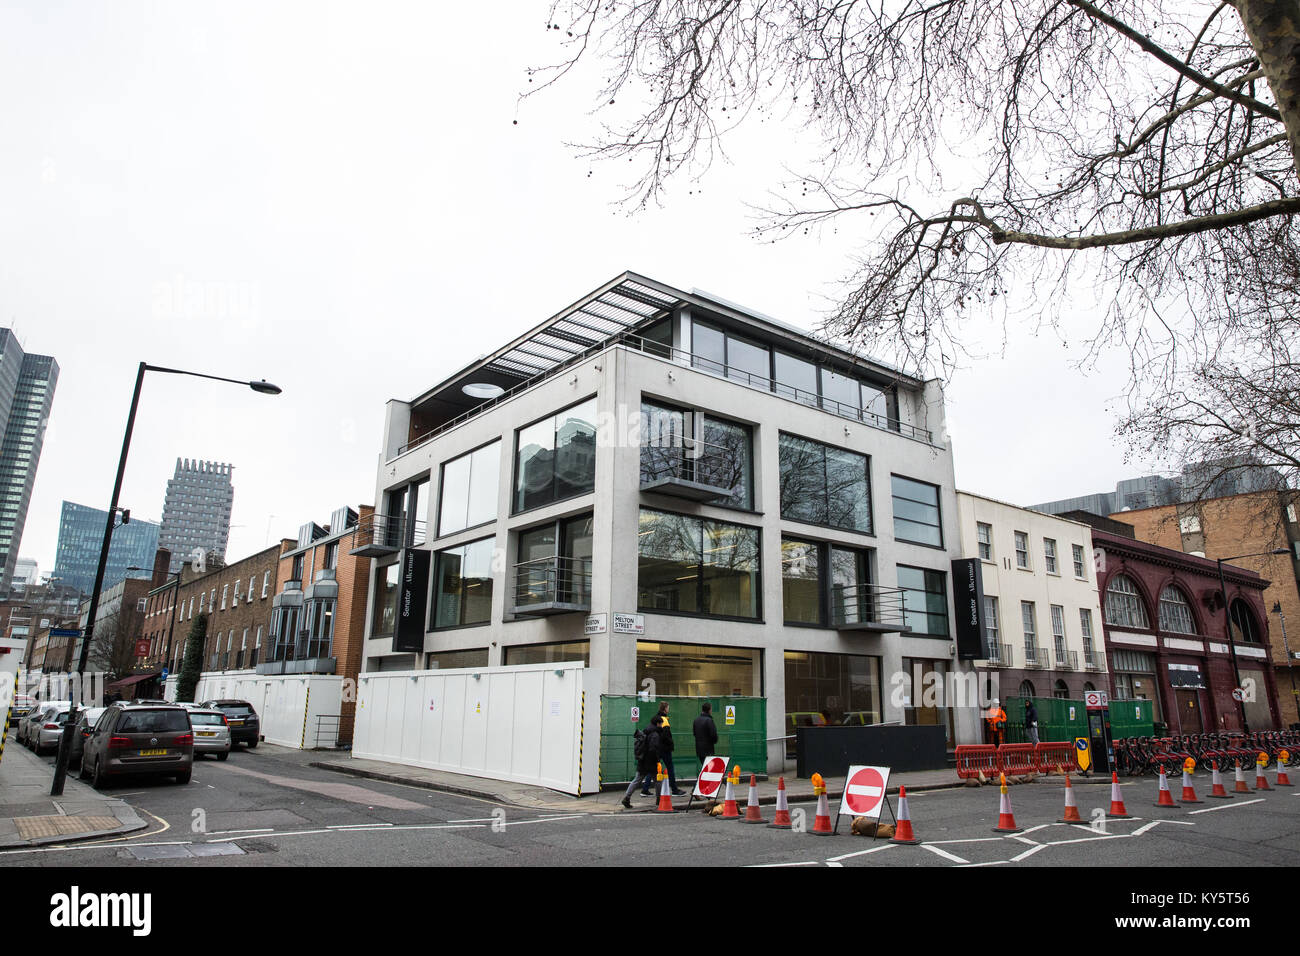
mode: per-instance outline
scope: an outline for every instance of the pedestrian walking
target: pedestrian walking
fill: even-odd
[[[1031,744],[1037,746],[1039,742],[1038,729],[1038,713],[1032,699],[1026,699],[1025,725],[1027,735]]]
[[[656,716],[659,720],[660,739],[659,748],[660,760],[664,765],[667,773],[672,794],[678,796],[685,795],[685,791],[679,789],[676,782],[673,758],[674,742],[668,717],[669,705],[667,701],[661,701],[659,705],[659,711]],[[651,792],[642,792],[646,796],[651,796]]]
[[[661,717],[655,716],[651,721],[651,726],[647,731],[638,733],[635,738],[634,752],[637,762],[637,771],[624,796],[621,804],[626,808],[632,808],[630,797],[644,782],[647,786],[656,778],[659,759]],[[647,791],[643,791],[643,795],[649,795]]]
[[[713,719],[711,715],[711,704],[706,702],[702,705],[700,715],[695,718],[692,729],[694,737],[697,756],[701,764],[710,756],[714,755],[718,739],[718,733]]]

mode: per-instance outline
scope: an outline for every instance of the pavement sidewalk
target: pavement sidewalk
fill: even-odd
[[[78,780],[75,773],[68,774],[62,797],[53,797],[49,795],[54,767],[17,743],[11,734],[6,741],[0,765],[0,851],[97,838],[141,830],[149,824],[122,800],[104,795]]]

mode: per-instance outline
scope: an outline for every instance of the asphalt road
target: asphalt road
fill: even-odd
[[[836,836],[826,838],[720,821],[699,814],[587,813],[575,799],[573,813],[538,812],[468,797],[349,777],[307,766],[317,756],[264,745],[254,751],[238,750],[225,763],[206,758],[197,761],[191,784],[128,781],[110,788],[152,823],[149,829],[123,838],[0,854],[0,866],[393,866],[426,865],[561,866],[748,865],[873,867],[1054,866],[1290,866],[1300,862],[1300,788],[1239,796],[1230,801],[1207,801],[1193,809],[1156,810],[1154,781],[1127,782],[1122,790],[1133,818],[1080,826],[1058,825],[1064,791],[1057,783],[1012,787],[1010,793],[1020,835],[994,834],[999,805],[997,787],[916,793],[909,797],[912,821],[923,846],[900,846],[849,835],[847,818]],[[1084,821],[1109,805],[1109,787],[1092,785],[1074,788]],[[805,820],[812,829],[812,805],[800,804]]]

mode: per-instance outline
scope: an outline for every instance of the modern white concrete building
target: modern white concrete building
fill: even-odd
[[[982,574],[983,605],[980,620],[987,659],[982,665],[999,671],[1000,696],[1082,698],[1085,691],[1107,689],[1107,667],[1090,526],[1068,519],[1052,516],[960,490],[957,495],[962,550],[966,558],[978,558]]]
[[[782,766],[791,729],[799,723],[945,723],[950,744],[978,736],[978,711],[925,706],[900,679],[971,670],[957,658],[949,577],[961,549],[951,453],[946,445],[942,389],[817,340],[809,334],[701,292],[684,292],[628,272],[410,401],[389,401],[372,517],[359,531],[357,553],[374,556],[362,672],[583,661],[603,675],[603,693],[766,697],[769,769]]]

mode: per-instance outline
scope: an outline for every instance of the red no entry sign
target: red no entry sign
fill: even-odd
[[[711,756],[704,761],[693,795],[707,798],[713,796],[719,789],[724,779],[729,757]]]
[[[849,768],[839,814],[878,818],[884,800],[890,768],[886,767],[856,766]]]

